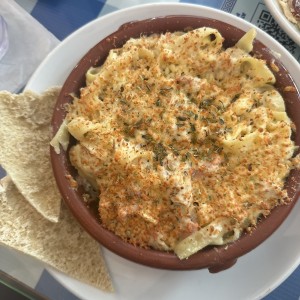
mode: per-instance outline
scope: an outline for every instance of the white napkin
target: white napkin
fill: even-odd
[[[9,43],[8,51],[0,61],[0,90],[7,90],[15,93],[20,91],[24,86],[36,68],[46,56],[60,41],[21,7],[12,0],[0,0],[0,14],[5,20],[7,24],[7,28]]]

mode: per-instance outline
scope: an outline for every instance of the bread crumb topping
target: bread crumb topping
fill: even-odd
[[[221,245],[237,239],[243,231],[255,226],[259,217],[268,215],[274,207],[289,201],[284,185],[285,180],[292,168],[299,164],[299,157],[292,159],[296,146],[291,139],[292,123],[286,113],[283,98],[274,86],[275,78],[265,61],[254,57],[249,54],[254,36],[253,31],[245,35],[235,47],[223,49],[223,36],[215,29],[205,27],[186,32],[178,32],[147,36],[129,40],[122,48],[111,50],[104,64],[87,72],[87,86],[81,89],[80,96],[69,105],[66,120],[68,130],[78,143],[70,149],[70,161],[99,194],[99,213],[102,224],[126,241],[138,246],[168,251],[173,249],[181,259],[210,244]]]

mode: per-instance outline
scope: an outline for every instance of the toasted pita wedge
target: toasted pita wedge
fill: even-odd
[[[49,152],[49,144],[51,137],[50,124],[54,105],[60,89],[58,88],[52,88],[40,95],[29,91],[19,94],[14,94],[4,91],[0,92],[0,163],[10,176],[17,187],[29,203],[40,213],[50,221],[57,222],[60,215],[61,197],[58,191],[52,171]]]
[[[104,261],[99,244],[83,230],[72,216],[67,208],[62,206],[60,222],[56,223],[51,222],[42,217],[24,198],[20,193],[10,178],[7,176],[0,181],[0,243],[10,247],[41,260],[47,264],[74,278],[108,292],[113,292],[113,285]]]

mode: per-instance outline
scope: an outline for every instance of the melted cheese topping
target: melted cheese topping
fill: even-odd
[[[81,94],[69,107],[66,119],[68,130],[79,141],[70,151],[71,162],[99,194],[99,212],[102,224],[126,241],[138,246],[163,250],[174,250],[180,258],[186,257],[210,244],[223,244],[237,239],[242,231],[256,224],[258,217],[268,215],[273,207],[288,201],[286,192],[283,188],[285,178],[294,166],[292,158],[295,148],[291,135],[291,122],[286,113],[283,99],[274,87],[275,77],[264,61],[248,55],[255,34],[251,31],[234,48],[222,49],[223,38],[217,30],[210,28],[200,28],[186,33],[176,32],[130,40],[120,49],[111,50],[104,64],[87,72],[87,86],[81,89]]]

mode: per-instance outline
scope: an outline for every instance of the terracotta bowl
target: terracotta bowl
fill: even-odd
[[[87,207],[82,198],[83,189],[81,186],[76,190],[71,187],[66,175],[76,176],[76,171],[70,164],[67,151],[62,151],[58,156],[51,147],[51,159],[58,187],[66,204],[84,229],[102,245],[120,256],[135,262],[157,268],[179,270],[186,270],[208,268],[210,272],[217,272],[230,267],[235,264],[237,258],[252,250],[268,238],[280,225],[288,215],[298,198],[300,176],[299,171],[292,171],[286,182],[288,193],[292,200],[289,204],[275,208],[267,218],[261,220],[255,230],[250,234],[243,234],[239,240],[225,246],[212,246],[204,249],[184,260],[179,260],[174,253],[143,249],[132,245],[123,241],[113,233],[102,227],[96,207]],[[124,24],[115,32],[98,43],[80,60],[64,83],[55,108],[52,123],[54,133],[57,131],[65,116],[64,105],[72,100],[71,93],[79,94],[79,89],[85,85],[85,73],[92,66],[97,66],[102,64],[106,58],[110,49],[120,47],[131,37],[138,37],[142,34],[147,35],[154,33],[163,33],[167,31],[175,31],[206,26],[217,28],[225,39],[224,47],[233,46],[245,32],[231,25],[220,21],[207,18],[192,16],[167,16]],[[294,122],[298,130],[293,137],[297,145],[300,145],[300,98],[293,80],[285,68],[262,42],[255,40],[253,53],[269,62],[273,61],[280,69],[275,74],[277,81],[276,86],[285,99],[287,112],[289,116]],[[296,91],[290,93],[284,90],[284,86],[295,86]]]

